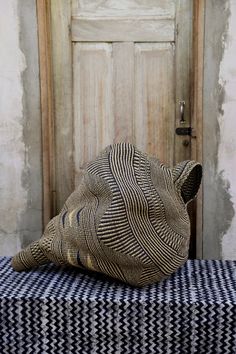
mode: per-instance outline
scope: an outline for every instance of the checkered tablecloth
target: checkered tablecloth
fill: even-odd
[[[193,353],[202,354],[236,354],[236,261],[210,261],[190,260],[166,281],[141,288],[135,288],[95,273],[91,273],[74,268],[63,268],[50,264],[29,272],[16,273],[10,266],[10,258],[4,257],[0,259],[0,354],[52,353],[115,354],[121,353],[128,354],[162,353],[187,354]]]

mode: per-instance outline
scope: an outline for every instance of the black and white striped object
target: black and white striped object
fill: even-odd
[[[40,268],[26,272],[16,273],[10,265],[10,258],[0,258],[0,354],[32,353],[47,354],[159,354],[191,354],[236,354],[236,261],[189,260],[171,276],[166,280],[140,288],[131,286],[107,277],[101,274],[71,267],[58,267],[52,264],[45,265]]]
[[[190,233],[190,222],[187,210],[187,203],[195,197],[201,181],[202,169],[200,164],[190,160],[182,162],[173,168],[166,167],[156,159],[140,151],[133,145],[129,143],[118,143],[105,148],[96,159],[88,164],[81,183],[67,200],[60,214],[50,221],[42,238],[29,246],[13,258],[12,265],[18,271],[31,268],[51,261],[57,264],[67,264],[103,273],[121,280],[132,285],[141,286],[161,280],[167,277],[185,262],[188,256]]]

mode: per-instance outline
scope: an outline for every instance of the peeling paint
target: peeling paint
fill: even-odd
[[[230,11],[230,15],[228,19],[227,35],[222,38],[224,53],[220,66],[219,83],[224,89],[224,97],[221,110],[218,119],[220,135],[220,140],[218,150],[218,173],[221,175],[225,185],[224,187],[227,194],[228,201],[222,216],[227,220],[227,228],[221,232],[222,240],[222,257],[225,259],[236,259],[236,216],[235,212],[236,208],[236,128],[236,67],[235,61],[236,53],[236,1],[230,0],[228,4]]]
[[[219,80],[221,62],[224,55],[225,46],[228,40],[228,21],[230,14],[230,0],[225,1],[217,0],[210,0],[206,2],[205,21],[205,38],[204,61],[204,86],[203,91],[204,95],[203,102],[203,153],[204,165],[203,188],[203,257],[209,259],[218,259],[222,258],[222,248],[221,241],[222,237],[230,227],[234,213],[231,199],[230,188],[230,182],[227,178],[219,161],[219,150],[222,139],[222,133],[219,117],[225,117],[225,107],[224,103],[226,99],[225,84],[224,79]]]
[[[0,0],[0,41],[1,45],[0,62],[0,90],[1,94],[0,99],[0,132],[1,136],[0,145],[1,152],[0,157],[0,167],[1,171],[0,178],[0,191],[1,197],[0,212],[1,218],[0,249],[0,255],[10,255],[19,249],[20,245],[20,233],[18,229],[18,223],[27,206],[27,190],[22,186],[21,177],[24,170],[25,160],[25,146],[23,140],[23,108],[22,104],[23,90],[21,83],[21,74],[25,69],[26,65],[24,56],[19,47],[19,23],[17,13],[17,0],[10,0],[8,1]]]
[[[0,95],[0,151],[0,194],[1,198],[0,211],[1,218],[0,227],[0,256],[5,255],[12,256],[33,239],[38,239],[41,234],[42,222],[42,211],[41,201],[42,197],[41,184],[41,155],[39,89],[37,51],[37,28],[35,0],[7,0],[0,0]]]
[[[20,48],[25,55],[27,66],[22,73],[21,77],[23,89],[23,113],[24,119],[23,138],[25,146],[25,167],[21,177],[22,184],[28,193],[27,207],[20,220],[19,227],[21,230],[21,244],[22,248],[26,247],[31,242],[40,238],[42,234],[42,178],[41,143],[41,123],[40,100],[39,68],[38,47],[37,25],[36,0],[26,0],[22,1],[18,0],[18,12],[20,27],[19,37],[20,41]]]

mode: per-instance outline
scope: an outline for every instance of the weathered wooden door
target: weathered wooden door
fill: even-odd
[[[177,136],[175,130],[180,124],[180,102],[184,100],[184,121],[182,127],[190,126],[190,115],[192,32],[192,0],[92,0],[64,0],[51,0],[52,65],[53,71],[55,134],[55,178],[54,193],[56,201],[56,212],[60,209],[67,197],[77,184],[82,170],[88,161],[96,157],[100,150],[109,144],[120,141],[129,141],[137,145],[140,149],[156,156],[162,161],[170,165],[180,160],[190,158],[190,136]]]
[[[157,157],[165,163],[173,165],[179,161],[191,158],[202,162],[202,93],[204,22],[204,0],[117,0],[37,0],[37,7],[39,31],[41,95],[43,135],[44,225],[59,211],[66,199],[79,182],[82,170],[88,161],[94,158],[101,149],[114,142],[129,141],[135,144],[142,150]],[[200,194],[197,205],[191,204],[192,233],[191,240],[192,258],[197,247],[197,257],[202,257],[202,207]],[[193,126],[191,136],[185,133]],[[180,136],[176,132],[176,128],[180,128]]]
[[[51,146],[50,186],[53,208],[51,215],[47,214],[45,220],[58,212],[66,199],[79,182],[81,173],[87,162],[93,159],[106,145],[125,140],[133,143],[142,150],[157,157],[163,162],[171,166],[179,161],[196,157],[191,154],[191,135],[176,135],[176,128],[186,128],[191,126],[193,74],[192,57],[193,0],[44,0],[49,2],[52,52],[51,69],[52,67],[54,112],[53,117],[54,135],[50,138]],[[195,256],[196,243],[195,216],[195,207],[191,208],[192,227],[191,257]],[[199,253],[201,256],[201,240],[199,240]],[[193,147],[196,151],[196,138]]]

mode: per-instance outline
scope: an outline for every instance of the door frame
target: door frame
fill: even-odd
[[[70,171],[73,169],[73,160],[67,158],[64,166],[56,166],[54,156],[58,154],[63,162],[63,149],[57,152],[57,146],[55,136],[55,128],[54,124],[55,110],[60,119],[64,119],[66,111],[68,119],[67,125],[73,124],[72,120],[73,114],[72,89],[72,68],[65,67],[65,63],[71,62],[72,58],[72,44],[70,40],[71,31],[69,18],[68,14],[72,13],[73,7],[73,1],[63,0],[36,0],[37,6],[38,32],[39,57],[40,75],[42,131],[42,150],[43,172],[43,223],[44,228],[48,222],[56,213],[56,193],[55,176],[59,168],[63,168]],[[191,124],[193,131],[193,136],[191,140],[191,158],[196,160],[202,163],[202,136],[203,132],[202,128],[203,114],[203,67],[204,45],[204,28],[205,0],[193,1],[193,25],[192,29],[193,47],[193,82],[190,99],[191,103]],[[202,187],[199,192],[198,197],[193,206],[196,214],[196,258],[202,258],[203,253],[202,216],[203,210],[202,199]],[[59,187],[71,192],[74,188],[73,182],[65,177],[65,181],[59,181]],[[68,92],[58,89],[58,81],[55,85],[54,78],[55,74],[59,77],[59,81],[66,84],[68,88]],[[61,63],[59,67],[53,65],[54,61],[55,50],[62,56]],[[73,147],[73,142],[67,137],[64,145],[72,151]],[[63,26],[57,27],[55,22],[58,15],[60,15],[63,22]],[[57,38],[63,39],[58,42],[55,49],[52,37],[56,34]],[[63,100],[63,107],[61,107],[61,112],[57,112],[57,103]],[[63,46],[67,46],[67,50],[63,50]],[[59,137],[63,140],[63,136]]]
[[[191,124],[193,131],[193,137],[191,140],[191,158],[203,164],[203,86],[204,64],[204,42],[205,20],[205,0],[192,1],[194,5],[193,12],[193,72],[192,113]],[[201,259],[203,258],[203,211],[204,213],[203,204],[203,190],[201,185],[197,198],[195,201],[196,225],[196,258]]]
[[[55,174],[54,167],[54,154],[55,156],[54,148],[55,144],[54,139],[54,115],[53,84],[52,61],[51,34],[51,0],[36,0],[37,17],[38,27],[38,37],[39,59],[40,87],[41,122],[42,159],[42,170],[43,188],[42,192],[43,196],[43,226],[44,228],[55,213],[55,199],[52,192],[55,191],[55,187],[54,178]]]

